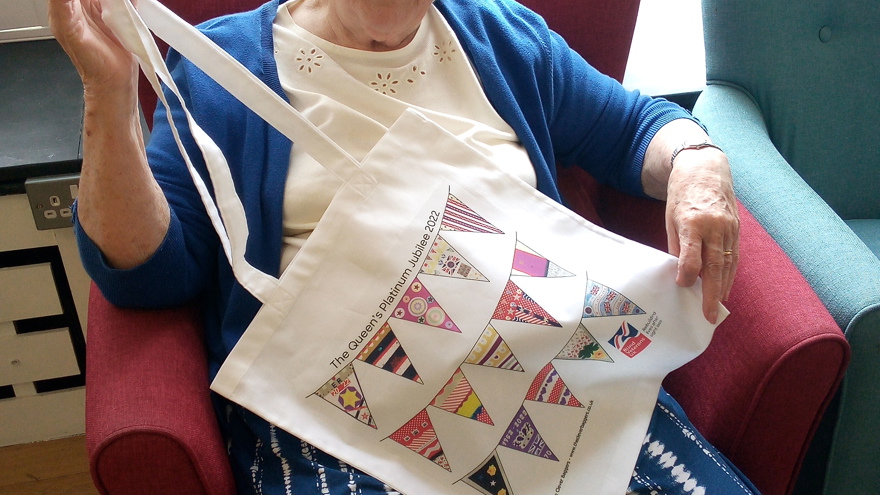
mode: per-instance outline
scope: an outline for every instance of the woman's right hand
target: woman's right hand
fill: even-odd
[[[48,10],[50,27],[56,39],[71,59],[83,82],[86,98],[94,97],[99,98],[110,96],[127,96],[132,104],[136,102],[137,65],[135,59],[119,42],[101,18],[102,6],[101,0],[48,0]]]

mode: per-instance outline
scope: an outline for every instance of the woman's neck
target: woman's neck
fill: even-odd
[[[390,51],[405,47],[414,37],[427,11],[431,4],[431,0],[304,0],[291,7],[291,16],[300,27],[325,40],[344,47],[368,51]]]

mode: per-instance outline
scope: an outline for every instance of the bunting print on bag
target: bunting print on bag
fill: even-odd
[[[550,449],[538,431],[524,406],[521,406],[518,413],[514,417],[499,444],[501,446],[516,450],[538,457],[555,461],[559,460]]]
[[[649,338],[634,327],[628,323],[624,322],[615,334],[608,342],[629,358],[633,358],[644,350],[651,342]]]
[[[614,362],[607,353],[582,323],[580,323],[573,336],[556,357],[556,359],[577,360],[591,360],[609,362]]]
[[[489,281],[449,244],[443,237],[438,235],[430,250],[420,271],[421,274],[434,275],[480,281]]]
[[[588,280],[584,306],[583,318],[613,316],[636,315],[645,314],[645,312],[632,301],[619,292],[609,287],[594,281]]]
[[[391,439],[445,469],[452,472],[447,459],[438,438],[426,409],[422,411],[390,435]]]
[[[553,278],[562,277],[569,277],[574,275],[534,251],[519,241],[517,241],[513,263],[512,275],[518,276],[541,277]]]
[[[449,317],[432,295],[416,277],[402,298],[392,315],[393,317],[460,333],[461,331]]]
[[[453,195],[449,194],[440,229],[449,231],[503,234],[503,232],[490,223]]]
[[[552,363],[548,363],[537,375],[533,381],[526,396],[526,400],[555,404],[573,407],[583,407],[579,400],[575,397],[559,375]]]
[[[430,405],[449,412],[490,425],[494,425],[484,406],[459,367],[446,384],[432,401]]]
[[[487,459],[461,480],[479,492],[484,495],[513,495],[513,492],[509,489],[510,484],[507,478],[498,456],[497,451],[493,451]]]
[[[469,354],[464,363],[491,367],[520,372],[524,371],[522,367],[509,347],[494,327],[490,323],[486,328]]]
[[[550,315],[527,294],[512,281],[509,280],[502,294],[502,296],[491,319],[510,321],[557,327],[561,327],[560,323]]]
[[[326,401],[363,423],[375,429],[377,428],[373,419],[362,392],[352,363],[348,364],[338,373],[314,393]]]
[[[408,356],[395,335],[389,323],[386,322],[361,352],[357,355],[357,359],[395,374],[419,383],[423,383]]]

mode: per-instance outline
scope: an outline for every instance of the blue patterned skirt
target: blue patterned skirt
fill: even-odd
[[[386,484],[342,462],[272,425],[250,412],[219,397],[215,397],[239,494],[290,495],[382,495],[399,493]],[[743,474],[697,432],[675,400],[665,392],[661,390],[627,493],[642,495],[678,494],[683,495],[723,494],[728,495],[757,495],[758,491]]]

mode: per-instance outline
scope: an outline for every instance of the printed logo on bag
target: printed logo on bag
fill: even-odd
[[[651,342],[649,338],[640,332],[634,327],[628,323],[624,322],[615,334],[608,342],[629,358],[633,358],[644,350]]]

